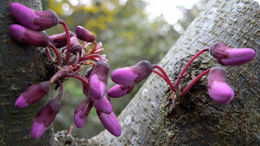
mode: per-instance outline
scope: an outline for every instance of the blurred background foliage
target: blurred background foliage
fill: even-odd
[[[166,20],[162,16],[158,16],[155,20],[151,21],[148,19],[148,15],[145,11],[146,1],[138,0],[57,0],[43,0],[43,8],[45,9],[49,8],[55,11],[68,25],[70,30],[75,31],[76,26],[80,25],[85,27],[96,35],[96,40],[102,43],[110,65],[111,71],[117,68],[133,65],[142,60],[148,60],[154,64],[158,63],[160,60],[201,10],[206,2],[205,0],[195,5],[190,9],[179,7],[183,14],[183,17],[176,24],[172,25],[168,24]],[[82,84],[74,80],[65,81],[65,93],[62,102],[62,108],[60,113],[56,118],[54,123],[55,131],[69,129],[70,125],[73,125],[73,133],[79,137],[85,137],[87,138],[95,135],[104,129],[97,116],[95,110],[91,111],[83,128],[79,129],[76,128],[73,121],[74,108],[85,98],[82,92]],[[130,94],[118,99],[112,99],[113,109],[118,116],[120,113],[138,90],[141,85],[140,83]],[[62,26],[56,26],[56,27],[47,31],[49,35],[59,33],[64,31]],[[108,89],[114,85],[110,80],[108,83]]]

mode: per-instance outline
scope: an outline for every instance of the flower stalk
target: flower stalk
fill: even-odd
[[[208,69],[206,70],[199,75],[182,91],[182,96],[186,96],[185,95],[194,84],[200,79],[204,76],[209,73],[210,69]]]
[[[68,61],[70,57],[70,50],[71,52],[70,47],[70,35],[68,27],[66,23],[61,19],[59,19],[59,24],[62,24],[66,33],[67,41],[67,48],[66,59],[64,60]]]
[[[155,68],[159,70],[163,75],[165,79],[165,80],[170,87],[172,91],[175,91],[175,89],[168,76],[164,70],[159,66],[157,65],[153,65],[153,68]]]
[[[175,88],[178,89],[179,89],[179,85],[180,81],[184,74],[187,69],[192,62],[199,56],[203,53],[209,51],[208,47],[207,49],[204,49],[200,51],[191,58],[185,66],[179,75],[175,84]]]

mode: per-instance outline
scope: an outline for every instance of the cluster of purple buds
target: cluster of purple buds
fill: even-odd
[[[13,2],[9,7],[11,13],[14,18],[22,25],[31,30],[38,31],[42,31],[46,29],[50,28],[58,24],[59,19],[57,14],[53,11],[49,9],[41,12],[42,11],[33,10],[21,4]]]
[[[226,72],[224,68],[220,67],[209,69],[206,70],[196,77],[184,90],[182,87],[179,92],[179,86],[180,80],[187,68],[194,60],[196,58],[203,53],[209,51],[211,55],[215,58],[218,63],[224,66],[232,66],[241,65],[247,63],[251,61],[255,58],[256,54],[254,49],[248,48],[232,48],[228,47],[222,43],[216,43],[216,44],[212,46],[208,49],[204,49],[199,52],[189,61],[180,74],[176,82],[174,90],[178,90],[176,91],[181,93],[184,96],[187,92],[200,78],[209,73],[208,78],[208,92],[210,97],[216,102],[222,104],[227,104],[231,102],[234,97],[234,92],[232,88],[227,84],[226,79]]]
[[[74,120],[77,127],[83,127],[88,114],[93,106],[96,110],[98,115],[105,128],[115,136],[120,136],[121,132],[120,126],[112,109],[112,106],[106,94],[106,87],[109,70],[108,61],[105,57],[105,55],[99,54],[103,52],[102,43],[97,43],[95,40],[95,35],[90,32],[82,26],[77,26],[75,33],[69,30],[65,22],[59,18],[56,13],[51,10],[39,11],[33,10],[21,4],[13,2],[9,7],[12,15],[19,24],[12,24],[9,28],[10,35],[18,42],[29,45],[45,47],[47,56],[51,62],[55,65],[58,70],[49,80],[34,84],[27,88],[16,100],[15,105],[18,108],[24,108],[38,101],[48,93],[52,84],[57,84],[59,88],[59,94],[46,105],[40,111],[36,116],[32,125],[31,131],[33,139],[37,139],[41,137],[60,111],[60,102],[63,92],[63,82],[70,78],[74,78],[80,80],[83,85],[83,92],[87,97],[75,108]],[[66,32],[49,36],[42,31],[56,25],[57,24],[62,24]],[[84,66],[90,66],[86,74],[81,76],[80,72]],[[56,57],[52,55],[48,47],[50,47],[54,53]]]
[[[152,72],[153,70],[153,66],[149,61],[145,60],[143,60],[136,64],[136,65],[128,67],[117,69],[113,71],[111,77],[112,81],[116,83],[115,87],[114,85],[109,91],[108,89],[108,96],[110,97],[117,98],[125,95],[132,91],[135,85],[136,84],[148,77]]]
[[[57,15],[54,11],[50,10],[40,11],[33,10],[21,4],[14,2],[9,6],[9,8],[11,13],[14,18],[16,19],[19,24],[12,24],[9,28],[10,35],[19,42],[25,44],[35,46],[47,47],[49,44],[49,39],[47,35],[41,31],[45,30],[58,24],[59,19]]]
[[[111,77],[112,81],[117,84],[106,92],[109,69],[105,55],[99,54],[103,52],[102,43],[96,43],[94,35],[82,26],[76,28],[75,34],[69,30],[65,22],[59,18],[56,13],[51,10],[39,11],[33,10],[18,3],[12,3],[9,8],[13,16],[19,24],[12,24],[9,28],[10,35],[19,42],[24,44],[36,46],[46,47],[46,53],[50,62],[57,66],[58,70],[48,81],[44,81],[37,84],[32,85],[21,94],[15,102],[15,106],[19,108],[23,108],[40,100],[43,96],[49,92],[51,84],[58,84],[59,90],[59,94],[44,107],[36,116],[31,130],[33,139],[40,138],[56,116],[60,110],[60,102],[63,92],[63,82],[70,78],[74,78],[80,80],[83,85],[83,92],[86,97],[75,109],[74,116],[74,120],[75,124],[78,128],[83,127],[90,110],[94,107],[103,125],[109,132],[115,136],[121,136],[121,129],[110,103],[110,98],[117,98],[125,95],[132,91],[135,85],[149,76],[153,72],[165,80],[173,92],[180,93],[183,97],[195,83],[203,76],[209,73],[208,80],[208,89],[210,97],[216,102],[222,104],[230,103],[234,96],[234,91],[226,82],[226,72],[221,68],[207,69],[199,75],[185,88],[179,88],[180,81],[188,67],[198,56],[205,52],[209,52],[220,64],[228,66],[240,65],[249,62],[255,58],[255,50],[248,48],[230,48],[221,43],[217,43],[210,48],[204,49],[197,53],[186,65],[179,75],[175,83],[171,82],[167,74],[160,66],[151,64],[149,61],[143,60],[132,66],[117,69],[113,71]],[[41,31],[47,29],[57,24],[62,24],[66,32],[49,36]],[[81,75],[80,72],[84,66],[90,66],[84,75]],[[48,47],[50,47],[57,58],[53,57]],[[94,47],[91,49],[91,44]]]
[[[209,51],[212,56],[217,60],[217,62],[224,66],[238,66],[247,63],[251,61],[255,58],[256,54],[254,49],[248,48],[232,48],[228,47],[222,43],[217,43],[211,47]],[[234,97],[234,92],[232,88],[226,83],[226,72],[223,68],[218,67],[218,68],[211,68],[208,77],[208,91],[211,98],[216,102],[222,104],[227,104],[231,102]]]
[[[115,136],[120,136],[121,134],[121,130],[119,122],[118,122],[114,113],[112,107],[108,98],[106,95],[106,86],[108,78],[109,68],[109,67],[107,63],[103,61],[99,61],[90,69],[85,73],[85,77],[88,78],[89,86],[90,87],[83,86],[83,92],[86,96],[86,100],[85,98],[76,108],[74,112],[74,121],[75,125],[79,128],[83,127],[89,112],[90,112],[91,108],[94,107],[100,119],[104,126],[109,132]]]

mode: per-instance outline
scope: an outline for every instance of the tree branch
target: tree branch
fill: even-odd
[[[53,74],[53,69],[51,64],[46,63],[48,61],[43,48],[38,48],[20,44],[16,41],[11,38],[8,31],[9,24],[17,23],[11,15],[8,7],[12,1],[18,2],[23,4],[31,8],[40,10],[42,6],[41,5],[41,0],[5,0],[1,1],[0,10],[1,15],[0,20],[0,34],[1,32],[0,47],[0,145],[28,145],[32,146],[47,145],[54,145],[54,138],[50,127],[45,134],[41,139],[37,140],[33,140],[31,137],[31,127],[33,120],[37,113],[48,101],[48,96],[45,97],[40,101],[35,104],[23,109],[17,109],[14,105],[16,99],[25,89],[31,85],[47,79]]]
[[[150,76],[147,81],[122,112],[119,117],[120,124],[122,128],[122,135],[119,137],[115,137],[106,131],[101,132],[100,134],[88,140],[89,145],[122,145],[126,144],[135,145],[173,145],[182,144],[193,145],[210,144],[214,145],[235,144],[246,145],[251,144],[260,144],[257,136],[260,132],[259,127],[259,95],[257,83],[257,66],[259,69],[259,62],[254,61],[248,64],[238,67],[228,68],[228,81],[234,88],[236,96],[234,100],[228,105],[220,105],[213,102],[207,94],[206,79],[194,86],[188,94],[184,97],[179,105],[173,109],[169,106],[172,102],[170,97],[169,88],[165,82],[155,75]],[[254,0],[211,0],[204,11],[196,18],[162,60],[159,65],[163,67],[171,77],[175,80],[177,75],[187,62],[187,59],[191,58],[195,53],[214,44],[219,41],[224,43],[232,47],[244,47],[260,49],[259,36],[260,31],[259,12],[259,5]],[[217,64],[209,55],[204,55],[189,68],[181,84],[191,81],[193,75]],[[257,57],[259,58],[259,52]]]

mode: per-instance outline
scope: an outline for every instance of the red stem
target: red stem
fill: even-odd
[[[93,53],[101,53],[103,50],[104,49],[98,49]]]
[[[56,99],[60,101],[61,98],[63,93],[64,89],[62,82],[59,80],[57,80],[57,81],[59,85],[59,89],[60,87],[59,93],[56,98]]]
[[[66,74],[69,75],[75,75],[79,73],[81,71],[82,67],[80,67],[80,68],[76,70],[73,72]]]
[[[70,51],[71,53],[70,44],[70,36],[68,27],[66,23],[61,19],[59,19],[59,23],[62,24],[66,33],[67,41],[67,48],[66,57],[66,61],[68,61],[70,57]]]
[[[56,81],[60,78],[66,76],[64,77],[71,76],[72,76],[79,73],[81,71],[82,67],[79,65],[75,65],[78,66],[79,66],[79,68],[74,70],[74,72],[73,69],[74,68],[70,68],[74,66],[70,65],[67,65],[69,66],[65,66],[64,69],[61,70],[57,72],[51,77],[50,82],[52,83]],[[72,70],[73,72],[71,72]]]
[[[73,125],[71,125],[69,131],[69,135],[70,137],[72,132],[73,126]]]
[[[56,47],[50,42],[49,45],[49,47],[51,47],[55,54],[57,58],[57,64],[58,66],[61,65],[62,58],[61,57],[60,53]]]
[[[80,53],[78,51],[76,55],[76,59],[74,63],[74,64],[78,64],[79,62],[80,57]]]
[[[164,75],[165,79],[165,80],[170,87],[172,91],[175,91],[174,87],[169,78],[165,71],[159,66],[157,65],[153,65],[153,68],[156,68]]]
[[[101,55],[97,54],[91,54],[93,55],[88,55],[81,58],[80,59],[79,61],[81,61],[79,62],[83,61],[96,58],[96,57],[101,58]]]
[[[48,59],[52,62],[54,62],[54,60],[52,56],[48,47],[46,48],[46,52]]]
[[[50,80],[51,83],[55,82],[57,80],[63,75],[67,72],[63,70],[61,70],[59,71],[52,76]]]
[[[87,50],[87,47],[92,43],[87,42],[86,44],[85,40],[83,43],[85,51]]]
[[[97,48],[97,44],[95,40],[93,43],[94,43],[94,46],[91,52],[91,54],[95,52]]]
[[[195,83],[201,78],[208,73],[209,73],[210,69],[208,69],[206,70],[199,75],[185,88],[182,93],[182,96],[184,96]]]
[[[155,70],[152,71],[157,74],[159,76],[165,80],[165,77],[159,72]]]
[[[66,77],[70,77],[75,78],[81,81],[86,88],[88,88],[89,83],[88,82],[87,78],[79,75],[66,75]]]
[[[175,89],[178,89],[179,85],[181,79],[188,67],[198,56],[207,51],[209,51],[209,49],[207,48],[205,49],[204,49],[200,51],[191,58],[185,66],[183,70],[181,72],[178,77],[175,85]]]

